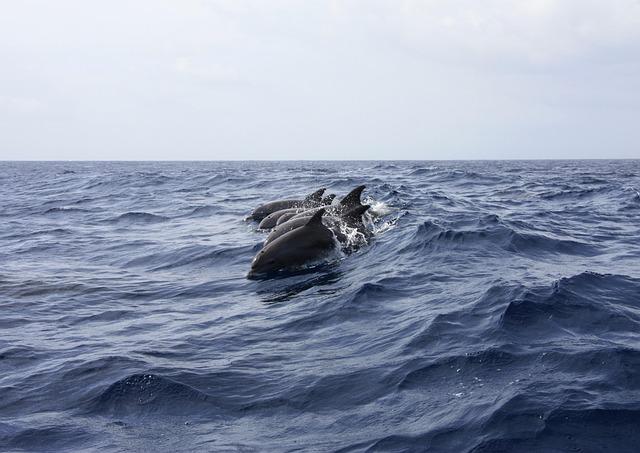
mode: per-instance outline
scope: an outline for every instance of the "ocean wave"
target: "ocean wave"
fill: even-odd
[[[153,271],[159,271],[166,270],[188,266],[213,266],[218,265],[222,262],[228,265],[245,258],[248,254],[254,250],[254,246],[219,247],[217,246],[197,246],[187,246],[177,250],[170,250],[149,254],[145,254],[129,260],[123,264],[123,267],[132,267],[143,266],[148,268]]]
[[[561,190],[547,191],[540,194],[540,197],[546,200],[571,199],[576,199],[591,198],[601,194],[609,193],[612,189],[609,187],[600,187],[596,188],[584,187],[574,187],[570,186]]]
[[[404,375],[397,385],[399,390],[405,390],[435,386],[444,381],[450,380],[475,384],[479,384],[485,379],[503,370],[507,371],[512,375],[531,366],[531,355],[524,353],[515,353],[499,348],[490,348],[486,350],[470,352],[460,355],[440,357],[428,364],[416,367],[412,366],[409,372]],[[502,383],[505,378],[499,379]]]
[[[44,215],[51,214],[62,214],[83,213],[87,213],[92,211],[90,210],[81,208],[73,207],[52,207],[54,208],[50,208],[43,212]]]
[[[125,415],[158,414],[166,415],[171,414],[193,414],[193,410],[203,410],[212,411],[216,409],[214,398],[192,387],[169,378],[153,374],[133,374],[112,384],[89,404],[90,410],[94,412],[121,416]]]
[[[192,209],[189,213],[182,216],[188,218],[191,217],[207,217],[215,215],[221,215],[222,209],[218,206],[206,205],[208,206],[199,206]]]
[[[169,218],[164,216],[145,212],[131,211],[133,212],[127,212],[116,217],[109,219],[108,218],[108,222],[114,223],[131,224],[143,224],[160,223],[169,220]]]
[[[74,235],[74,230],[67,228],[50,228],[52,229],[34,230],[36,231],[30,230],[18,232],[4,236],[0,236],[0,238],[8,240],[15,239],[24,239],[37,237],[42,236],[57,236]]]
[[[431,166],[427,167],[422,167],[413,169],[408,175],[411,176],[419,176],[423,175],[432,174],[439,169],[437,166]]]
[[[640,315],[636,311],[636,296],[640,291],[640,280],[618,275],[603,275],[590,272],[586,272],[575,276],[558,280],[549,287],[544,287],[526,291],[521,297],[509,303],[502,316],[501,326],[519,335],[539,335],[543,332],[548,335],[555,331],[564,336],[568,333],[590,332],[595,335],[608,335],[620,331],[633,331],[640,322]]]
[[[546,254],[559,254],[589,256],[594,256],[600,253],[599,248],[595,245],[571,239],[554,238],[548,233],[521,232],[507,225],[499,223],[478,224],[477,228],[470,230],[462,230],[448,229],[432,221],[427,221],[418,226],[412,244],[403,250],[414,252],[418,250],[423,251],[427,249],[437,251],[458,248],[472,249],[477,248],[486,249],[491,246],[513,253],[525,253],[531,256]]]
[[[22,280],[9,280],[0,282],[0,289],[8,295],[17,298],[52,295],[57,294],[65,294],[81,292],[82,293],[88,293],[94,291],[100,291],[101,287],[95,287],[79,282],[27,279]]]
[[[640,422],[640,408],[614,408],[596,407],[585,409],[570,409],[561,407],[548,412],[531,410],[530,412],[508,413],[504,417],[496,418],[495,425],[502,425],[471,450],[473,453],[502,451],[506,452],[529,451],[600,451],[633,452],[640,437],[635,428]],[[519,436],[514,438],[512,432],[517,432]],[[585,431],[585,425],[590,428]],[[506,426],[511,428],[508,432]]]
[[[31,451],[74,450],[78,448],[86,442],[92,440],[93,436],[86,430],[75,425],[65,424],[62,423],[55,426],[50,426],[31,428],[32,427],[14,426],[7,424],[0,424],[0,446],[5,446],[8,450]]]
[[[384,384],[373,385],[373,382],[379,381],[380,370],[373,368],[366,370],[318,377],[310,382],[306,382],[289,390],[285,394],[275,397],[258,400],[242,407],[242,412],[247,412],[271,410],[284,407],[307,411],[319,411],[326,410],[338,404],[346,409],[369,403],[387,394],[388,390]]]

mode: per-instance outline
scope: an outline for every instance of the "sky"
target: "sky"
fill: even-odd
[[[640,158],[640,0],[261,0],[18,0],[0,0],[0,160],[190,160],[263,159],[437,159]]]

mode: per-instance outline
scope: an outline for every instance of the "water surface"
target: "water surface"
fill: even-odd
[[[449,451],[500,452],[541,451],[637,451],[640,434],[640,161],[518,161],[492,162],[0,163],[0,450],[27,451]],[[367,184],[366,195],[383,215],[377,221],[378,233],[370,245],[318,271],[275,280],[251,281],[244,277],[265,236],[243,219],[260,202],[303,195],[323,186],[340,195],[360,184]]]

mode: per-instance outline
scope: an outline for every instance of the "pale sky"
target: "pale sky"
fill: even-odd
[[[245,1],[241,0],[0,0],[0,160],[21,159],[49,160],[300,159],[491,159],[514,158],[640,158],[640,0],[346,0],[342,1],[286,0]]]

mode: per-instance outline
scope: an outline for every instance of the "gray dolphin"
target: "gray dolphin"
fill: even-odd
[[[287,221],[297,214],[299,212],[290,212],[284,214],[279,217],[276,223],[276,227]]]
[[[355,228],[367,237],[370,235],[362,223],[362,216],[370,207],[370,205],[362,205],[340,215],[339,218],[334,216],[324,216],[323,221],[334,234],[341,243],[345,242],[346,238],[340,229],[340,222],[342,221],[351,228]],[[293,218],[277,226],[268,236],[265,242],[266,245],[278,238],[291,231],[306,225],[311,216]]]
[[[361,200],[361,195],[366,186],[364,185],[360,185],[355,188],[344,197],[337,205],[333,205],[328,208],[328,212],[332,214],[339,214],[343,212],[347,212],[352,209],[362,206]],[[320,207],[316,207],[314,208],[310,208],[299,213],[291,217],[292,219],[309,216],[316,212]]]
[[[322,203],[324,206],[329,205],[331,205],[333,201],[336,196],[335,194],[330,194],[323,198],[322,199]]]
[[[258,228],[261,229],[271,229],[275,227],[278,223],[282,217],[285,217],[285,221],[297,214],[305,211],[305,207],[298,208],[296,207],[277,211],[270,214],[261,221]],[[336,195],[332,194],[321,199],[320,204],[316,209],[316,210],[325,205],[330,204],[335,196]]]
[[[270,214],[280,210],[292,208],[301,208],[305,207],[307,208],[319,206],[322,201],[322,196],[326,189],[322,188],[302,199],[293,199],[273,201],[262,205],[255,209],[249,217],[250,218],[257,221],[261,221]]]
[[[304,210],[301,208],[291,208],[287,209],[279,210],[270,214],[263,219],[260,223],[258,227],[260,229],[271,229],[275,227],[279,218],[285,215],[292,214],[288,217],[298,214]]]
[[[296,215],[302,212],[307,211],[303,208],[304,209],[292,210],[288,210],[277,218],[276,226],[281,224],[285,222]],[[331,194],[321,199],[322,206],[316,208],[311,212],[309,212],[309,216],[316,212],[320,207],[325,206],[330,206],[332,203],[336,195],[335,194]]]
[[[338,205],[339,210],[344,211],[348,211],[352,209],[357,207],[362,206],[361,199],[361,195],[366,187],[365,185],[360,185],[355,188],[340,201]]]
[[[264,247],[254,258],[247,278],[254,278],[283,270],[293,270],[303,265],[317,261],[325,257],[336,248],[333,232],[321,222],[326,209],[320,209],[302,226],[286,233]]]

